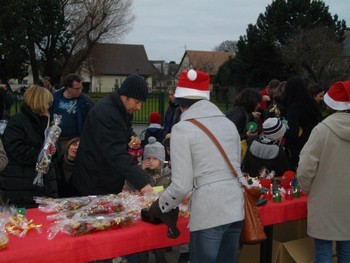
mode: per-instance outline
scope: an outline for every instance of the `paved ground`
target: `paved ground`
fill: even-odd
[[[139,134],[149,126],[143,125],[135,125],[134,124],[133,129],[136,133],[137,135],[141,135]]]

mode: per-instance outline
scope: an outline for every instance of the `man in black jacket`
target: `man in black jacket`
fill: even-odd
[[[80,195],[103,194],[118,194],[122,189],[126,178],[134,187],[142,192],[146,192],[152,190],[147,177],[139,166],[135,164],[131,156],[128,154],[127,149],[133,133],[131,125],[132,113],[140,109],[148,94],[148,89],[146,81],[141,77],[137,75],[130,75],[123,83],[120,88],[108,96],[102,99],[95,107],[91,109],[86,120],[75,163],[75,169],[72,178],[73,185]]]

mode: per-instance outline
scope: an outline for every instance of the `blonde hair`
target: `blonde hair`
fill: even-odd
[[[49,104],[53,101],[53,97],[50,91],[49,91],[45,88],[38,86],[32,86],[28,88],[24,94],[23,100],[26,105],[35,113],[41,116],[45,115],[48,116],[49,114]]]

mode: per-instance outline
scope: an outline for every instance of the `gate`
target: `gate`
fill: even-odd
[[[144,102],[140,111],[137,111],[133,113],[133,119],[132,123],[135,124],[149,124],[149,116],[151,112],[156,112],[160,113],[163,121],[164,119],[165,110],[167,106],[166,104],[165,106],[165,93],[163,92],[159,92],[157,93],[149,93],[146,102]]]

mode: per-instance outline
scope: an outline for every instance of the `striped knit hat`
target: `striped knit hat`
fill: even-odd
[[[271,140],[278,140],[283,136],[286,131],[286,128],[278,118],[267,118],[263,124],[263,133],[265,137]]]

